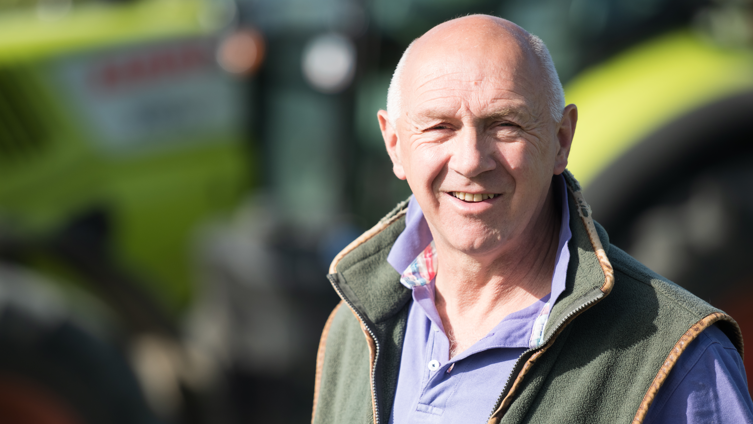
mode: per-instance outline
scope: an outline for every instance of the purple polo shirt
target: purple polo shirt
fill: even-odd
[[[487,421],[517,358],[529,348],[538,346],[550,309],[564,289],[567,266],[570,258],[568,244],[571,237],[569,226],[569,212],[564,179],[558,177],[556,185],[561,197],[562,223],[550,294],[521,310],[507,315],[483,338],[454,358],[449,359],[449,343],[434,303],[434,280],[426,281],[426,263],[422,263],[421,258],[433,239],[418,203],[411,197],[406,216],[406,228],[396,241],[388,257],[388,262],[403,275],[401,282],[413,290],[394,403],[389,422],[394,424],[421,423],[441,424],[448,423],[482,423]],[[647,416],[646,423],[753,423],[753,408],[741,359],[727,337],[715,327],[711,327],[692,343],[681,357],[657,396]]]

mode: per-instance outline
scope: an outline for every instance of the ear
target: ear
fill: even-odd
[[[557,150],[554,167],[554,175],[560,175],[566,168],[568,163],[568,159],[575,131],[578,115],[577,108],[574,104],[570,104],[564,109],[563,116],[556,134],[557,140]]]
[[[387,112],[384,110],[379,110],[377,115],[380,127],[387,151],[393,164],[393,172],[400,180],[405,180],[406,176],[401,162],[398,145],[398,138],[396,130],[390,122]]]

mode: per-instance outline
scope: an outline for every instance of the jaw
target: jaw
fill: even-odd
[[[446,246],[454,250],[472,255],[480,254],[503,244],[505,239],[505,234],[513,230],[505,223],[509,221],[509,205],[505,204],[507,199],[506,195],[501,194],[479,201],[467,201],[459,199],[451,193],[441,193],[437,208],[432,211],[424,211],[433,235],[437,238],[441,238]]]
[[[492,223],[477,219],[467,219],[455,220],[454,225],[441,231],[433,225],[429,225],[435,240],[440,257],[447,255],[457,258],[461,257],[472,258],[476,261],[484,262],[484,258],[498,255],[500,250],[504,248],[509,234],[504,234],[510,229],[497,227]]]
[[[445,248],[484,261],[484,258],[512,252],[527,243],[524,239],[538,219],[533,205],[521,204],[521,199],[515,197],[515,193],[500,193],[492,197],[477,202],[461,200],[451,193],[443,192],[438,197],[438,201],[429,213],[424,212],[435,239],[440,239]]]

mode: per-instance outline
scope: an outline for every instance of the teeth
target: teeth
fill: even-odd
[[[495,194],[489,194],[485,193],[481,194],[474,194],[462,192],[452,192],[453,196],[461,200],[468,202],[479,202],[487,199],[491,199],[495,197]]]

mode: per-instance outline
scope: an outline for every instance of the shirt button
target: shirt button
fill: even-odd
[[[435,371],[439,369],[440,365],[438,361],[436,360],[431,360],[428,364],[428,369],[431,371]]]

